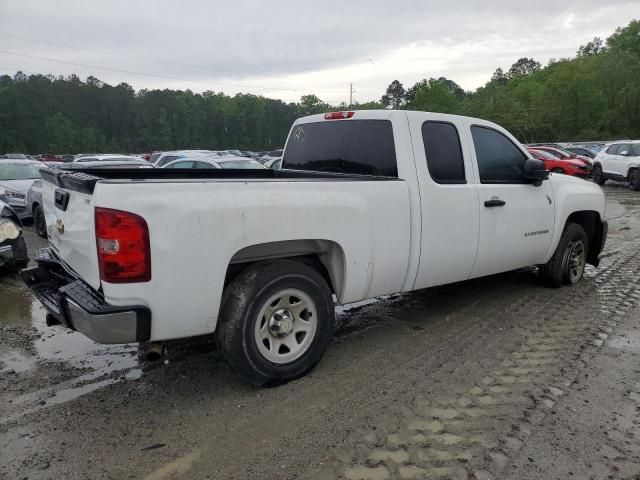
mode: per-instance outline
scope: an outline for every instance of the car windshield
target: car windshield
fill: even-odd
[[[5,158],[8,159],[28,159],[28,157],[26,155],[17,153],[7,153],[9,154],[5,154]]]
[[[220,167],[224,169],[264,169],[265,167],[257,161],[251,160],[239,160],[237,161],[229,161],[219,162]]]
[[[542,150],[534,150],[535,152],[536,153],[542,157],[542,158],[552,160],[556,159],[556,157],[552,154],[546,151]]]
[[[20,164],[22,163],[5,163],[0,165],[0,180],[17,180],[36,179],[41,178],[40,167],[38,164],[28,163]]]

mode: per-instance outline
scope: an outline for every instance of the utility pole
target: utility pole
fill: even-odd
[[[350,93],[349,97],[350,99],[349,104],[349,108],[351,108],[353,104],[353,83],[350,83]]]

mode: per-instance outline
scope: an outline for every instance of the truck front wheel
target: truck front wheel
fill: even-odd
[[[543,283],[550,287],[557,288],[563,285],[576,285],[582,278],[585,270],[588,247],[588,238],[584,229],[581,225],[574,223],[567,223],[565,227],[556,250],[551,259],[545,264],[540,267],[540,275]]]
[[[332,335],[334,318],[334,307],[331,292],[324,278],[312,267],[297,261],[282,260],[254,265],[242,272],[226,287],[223,296],[216,337],[219,350],[229,364],[243,379],[255,385],[280,384],[304,375],[318,363],[325,351]]]

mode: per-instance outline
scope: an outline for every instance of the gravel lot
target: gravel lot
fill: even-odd
[[[605,186],[610,234],[600,269],[588,269],[587,278],[577,287],[550,291],[538,285],[529,272],[516,272],[383,299],[339,310],[337,333],[324,360],[309,376],[274,389],[255,389],[241,382],[216,355],[209,339],[172,346],[158,363],[139,363],[136,345],[101,346],[60,327],[46,328],[44,313],[15,276],[0,277],[0,479],[99,479],[103,478],[184,479],[460,479],[639,479],[640,455],[640,194],[617,184]],[[46,244],[28,228],[26,237],[31,252]]]

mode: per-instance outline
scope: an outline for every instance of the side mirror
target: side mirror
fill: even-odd
[[[537,159],[529,158],[525,161],[524,168],[524,179],[532,181],[533,186],[540,186],[543,180],[549,179],[549,172],[545,169],[545,165],[543,161]]]
[[[628,150],[624,150],[619,153],[619,154],[623,156],[629,156],[629,152]]]

